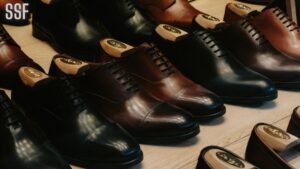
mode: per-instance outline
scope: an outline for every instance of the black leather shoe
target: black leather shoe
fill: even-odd
[[[68,78],[52,78],[30,67],[22,67],[19,72],[21,78],[24,83],[24,86],[12,92],[12,98],[20,105],[29,112],[28,116],[41,126],[43,130],[54,145],[67,161],[75,165],[86,168],[119,168],[131,166],[141,162],[143,156],[139,146],[135,140],[124,130],[118,125],[105,118],[101,113],[94,108],[95,106],[85,100]]]
[[[198,161],[196,169],[235,169],[239,168],[250,169],[258,169],[258,168],[243,159],[237,155],[223,148],[215,146],[208,146],[202,150],[200,155]]]
[[[293,111],[293,113],[291,117],[291,119],[288,126],[287,131],[288,132],[300,138],[300,107],[296,107]]]
[[[143,143],[160,144],[171,143],[185,140],[195,136],[199,133],[199,126],[188,112],[166,103],[156,100],[142,89],[140,89],[138,85],[128,73],[123,69],[121,67],[119,63],[113,59],[110,62],[102,64],[89,63],[81,61],[65,56],[58,55],[54,58],[50,68],[50,74],[54,76],[69,76],[74,78],[79,84],[81,89],[95,105],[111,119],[118,123],[133,135],[139,141]]]
[[[156,29],[154,40],[159,47],[169,56],[169,58],[179,70],[189,78],[197,83],[202,85],[222,97],[226,102],[233,103],[261,103],[261,102],[274,100],[277,96],[277,91],[273,83],[267,78],[246,68],[237,61],[227,49],[223,48],[221,44],[206,30],[202,30],[196,31],[190,34],[169,25],[159,25]]]
[[[63,159],[51,144],[46,139],[43,134],[25,115],[8,97],[2,89],[0,92],[0,118],[1,116],[0,125],[1,123],[0,130],[1,141],[0,148],[0,168],[5,169],[72,169]]]

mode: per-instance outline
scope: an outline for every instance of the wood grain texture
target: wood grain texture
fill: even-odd
[[[211,145],[216,145],[223,146],[234,151],[239,155],[243,156],[250,133],[254,125],[260,122],[264,122],[274,124],[277,126],[286,128],[288,122],[293,108],[299,105],[300,96],[298,92],[279,91],[279,97],[275,102],[271,102],[258,106],[240,107],[242,106],[227,105],[227,114],[222,118],[206,123],[201,123],[201,132],[199,136],[180,144],[165,146],[161,146],[141,145],[145,157],[143,163],[131,169],[194,169],[197,162],[198,156],[202,148]],[[12,36],[20,45],[25,52],[37,62],[43,66],[46,71],[48,71],[50,62],[52,58],[56,53],[49,45],[32,37],[31,34],[31,26],[18,27],[6,26],[9,32]],[[229,2],[233,2],[233,0],[197,0],[191,3],[198,9],[209,14],[222,19],[224,14],[225,5]],[[250,5],[256,9],[262,9],[262,6]],[[78,169],[77,167],[73,167],[74,169]]]

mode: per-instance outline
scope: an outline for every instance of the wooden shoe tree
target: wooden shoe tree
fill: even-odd
[[[85,62],[72,58],[58,57],[57,56],[54,60],[54,62],[58,68],[66,74],[71,75],[76,75],[81,73],[84,72],[89,69],[89,64]]]
[[[166,40],[168,40],[174,42],[180,38],[181,37],[185,35],[189,35],[188,34],[187,32],[180,29],[172,26],[170,25],[165,24],[161,24],[157,26],[155,30],[158,35],[159,35]]]
[[[40,82],[45,80],[50,78],[49,77],[49,76],[42,72],[36,69],[29,67],[21,67],[18,72],[21,79],[24,84],[28,86],[33,87]]]
[[[256,10],[254,10],[248,6],[244,5],[245,4],[235,3],[228,3],[228,5],[227,5],[230,10],[234,13],[244,18],[248,16],[248,14],[254,11]]]
[[[276,127],[269,125],[261,125],[257,127],[257,131],[256,131],[259,138],[269,147],[279,154],[279,156],[287,162],[292,166],[296,168],[300,168],[300,139]]]
[[[125,56],[129,54],[134,52],[135,50],[135,48],[134,47],[127,44],[114,39],[107,38],[100,41],[100,44],[104,51],[111,56],[116,57],[120,57]]]
[[[220,19],[217,18],[207,14],[200,14],[195,18],[195,22],[202,27],[206,29],[214,29],[218,24],[223,23]]]
[[[238,158],[235,156],[229,153],[222,150],[216,149],[209,149],[204,156],[205,159],[208,164],[214,169],[241,169],[239,168],[248,169],[252,169],[256,168],[256,167],[242,159]]]

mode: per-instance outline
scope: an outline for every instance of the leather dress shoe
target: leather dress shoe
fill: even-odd
[[[263,76],[248,69],[238,62],[227,49],[223,48],[218,41],[217,42],[208,30],[202,30],[196,31],[190,34],[169,25],[161,25],[156,28],[156,32],[154,35],[155,43],[168,55],[171,62],[189,78],[195,82],[202,85],[215,93],[225,100],[225,102],[234,103],[259,103],[272,100],[277,97],[277,91],[272,82]]]
[[[295,108],[291,117],[291,119],[288,126],[287,132],[288,132],[300,138],[300,107],[296,107],[298,108]]]
[[[229,151],[223,148],[215,146],[208,146],[202,150],[198,160],[198,163],[196,169],[234,169],[238,168],[251,169],[259,169],[252,164],[251,164],[232,152]]]
[[[292,135],[278,128],[268,124],[260,123],[255,126],[252,132],[246,151],[246,160],[254,164],[258,167],[264,169],[294,169],[299,168],[300,148],[300,142],[299,138]]]
[[[175,26],[185,30],[189,30],[192,24],[193,19],[198,15],[201,13],[196,9],[186,0],[154,0],[156,1],[150,0],[138,0],[136,1],[138,5],[144,12],[150,18],[161,24],[167,24]]]
[[[128,167],[140,163],[143,157],[142,153],[138,144],[127,132],[118,125],[109,120],[98,111],[92,103],[87,101],[82,94],[78,91],[75,83],[71,79],[63,77],[61,78],[53,78],[35,69],[28,67],[22,67],[19,72],[21,78],[24,83],[24,86],[12,91],[12,96],[13,100],[28,112],[28,116],[40,126],[53,144],[67,161],[74,165],[86,168],[117,168]]]
[[[4,27],[0,24],[0,44],[1,42],[0,51],[0,85],[1,87],[10,89],[18,87],[21,83],[21,82],[18,75],[18,69],[22,66],[29,66],[34,67],[40,70],[43,70],[40,66],[31,59],[22,51],[20,47],[12,38],[7,32]]]
[[[52,62],[50,70],[50,74],[56,76],[69,76],[74,78],[79,83],[80,88],[95,105],[107,116],[122,126],[139,141],[145,143],[162,144],[181,141],[196,136],[199,132],[199,126],[188,112],[168,104],[155,99],[139,87],[130,74],[126,72],[116,60],[111,59],[106,63],[89,63],[77,60],[67,56],[55,56]],[[124,45],[113,41],[122,46]]]
[[[25,116],[24,112],[19,109],[8,97],[2,89],[0,92],[0,111],[1,115],[0,128],[1,141],[0,150],[0,167],[3,169],[72,169],[63,159],[55,149],[44,136],[38,128]]]
[[[265,37],[272,45],[274,47],[282,53],[290,57],[295,59],[300,60],[300,29],[283,11],[278,8],[274,8],[266,9],[260,13],[256,11],[251,10],[251,8],[243,9],[235,8],[235,5],[229,4],[226,10],[228,14],[224,16],[226,16],[224,20],[227,22],[231,23],[240,19],[244,18],[248,18],[254,27],[265,36]],[[234,18],[230,16],[235,16]]]
[[[24,18],[16,19],[15,18],[11,19],[6,19],[6,15],[5,17],[7,11],[6,10],[6,5],[9,4],[15,5],[18,4],[22,5],[25,3],[21,0],[1,0],[0,3],[0,23],[2,24],[6,24],[18,26],[28,25],[30,23],[29,21],[30,17],[30,13],[29,12],[27,13],[26,14]],[[17,11],[13,10],[12,12],[16,13],[17,12],[22,12],[22,13],[26,10],[30,10],[28,5],[28,9],[26,9],[22,8],[21,11]]]
[[[186,110],[191,113],[196,119],[201,120],[206,120],[214,118],[221,116],[225,113],[225,108],[221,99],[213,93],[209,91],[201,86],[196,84],[187,78],[172,65],[169,61],[159,50],[156,46],[150,43],[145,43],[136,48],[136,52],[132,54],[125,57],[117,57],[124,68],[130,72],[144,89],[160,100],[165,101]],[[109,45],[103,48],[117,49],[113,46]]]
[[[278,88],[289,89],[299,89],[300,85],[300,62],[290,58],[281,53],[272,46],[269,41],[264,38],[252,25],[252,24],[245,20],[241,20],[233,24],[225,26],[220,29],[213,30],[214,34],[222,43],[225,47],[229,49],[238,60],[246,66],[254,71],[259,73],[271,79],[275,84]]]
[[[300,23],[300,2],[297,0],[274,0],[265,8],[269,8],[278,7],[287,14],[288,14],[289,17],[298,24]]]

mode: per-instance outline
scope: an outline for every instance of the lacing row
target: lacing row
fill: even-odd
[[[255,29],[251,23],[245,20],[245,21],[242,22],[241,25],[250,35],[254,40],[258,41],[260,45],[266,42],[267,41],[263,35],[257,30]]]
[[[293,32],[291,31],[299,31],[299,26],[289,17],[281,10],[281,9],[277,8],[272,11],[276,16],[289,30],[289,31]]]
[[[148,50],[148,52],[152,58],[152,59],[156,65],[160,68],[161,72],[166,73],[169,75],[174,73],[173,65],[170,63],[169,59],[167,59],[157,46],[153,45],[155,44],[150,44],[151,46]]]
[[[108,67],[108,68],[115,78],[117,80],[125,87],[128,92],[135,92],[139,90],[137,83],[136,83],[131,75],[125,71],[117,61],[112,61]]]

